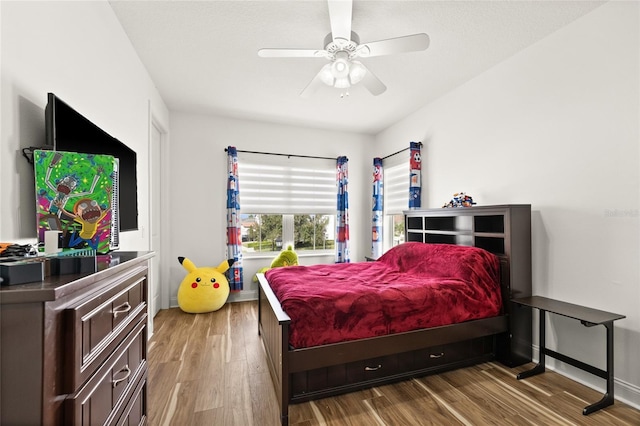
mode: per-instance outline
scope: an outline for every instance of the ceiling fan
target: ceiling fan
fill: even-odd
[[[307,58],[324,58],[329,60],[301,93],[301,97],[309,97],[324,84],[336,88],[345,89],[361,82],[373,95],[379,95],[386,90],[386,86],[363,64],[355,59],[387,55],[397,53],[426,50],[429,45],[429,35],[422,33],[360,44],[359,36],[351,30],[352,14],[352,0],[328,0],[331,29],[331,33],[326,36],[324,42],[325,49],[267,48],[259,49],[258,56],[265,58],[302,57]]]

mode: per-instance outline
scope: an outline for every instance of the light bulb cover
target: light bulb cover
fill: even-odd
[[[329,86],[333,86],[335,82],[335,78],[333,74],[331,64],[325,64],[319,73],[319,77],[321,81],[325,84]]]
[[[349,81],[348,77],[342,77],[340,78],[336,78],[334,86],[336,88],[347,88],[351,86],[351,84]]]
[[[352,85],[359,83],[365,76],[368,70],[358,61],[352,61],[349,72],[349,80]]]
[[[332,65],[332,70],[333,76],[337,79],[344,78],[348,76],[350,67],[348,62],[344,59],[336,59]]]

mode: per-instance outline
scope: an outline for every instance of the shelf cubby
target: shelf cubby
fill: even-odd
[[[504,233],[504,215],[478,215],[473,217],[474,227],[474,232],[500,233]]]
[[[405,237],[405,241],[410,242],[425,242],[424,239],[424,233],[420,232],[407,232],[406,236]]]
[[[442,216],[438,217],[424,217],[424,229],[428,231],[470,232],[471,232],[473,223],[470,217],[460,216]]]
[[[439,230],[452,231],[456,229],[455,221],[456,217],[436,217],[432,218],[425,218],[425,230]]]
[[[498,255],[505,255],[505,243],[504,238],[494,237],[479,236],[475,236],[475,242],[473,245]]]
[[[422,217],[418,216],[415,216],[411,217],[407,217],[406,221],[405,221],[407,229],[410,230],[418,230],[422,231],[424,228],[424,221]]]

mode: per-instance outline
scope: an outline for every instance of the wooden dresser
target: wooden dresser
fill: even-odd
[[[98,257],[96,273],[50,276],[40,282],[0,287],[0,424],[15,425],[146,424],[147,402],[147,330],[148,264],[153,252],[115,252],[110,255]]]

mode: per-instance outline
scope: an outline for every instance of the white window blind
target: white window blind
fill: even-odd
[[[238,153],[238,167],[240,202],[241,212],[245,214],[336,214],[336,164],[335,160],[278,156],[262,154]]]
[[[384,191],[384,215],[391,215],[402,214],[403,211],[408,210],[409,194],[409,176],[410,172],[409,165],[409,159],[405,151],[383,161]]]

